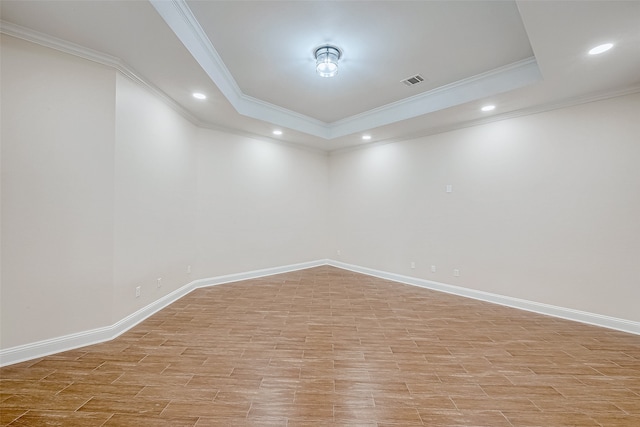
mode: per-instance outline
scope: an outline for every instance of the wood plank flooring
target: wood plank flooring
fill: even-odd
[[[0,425],[23,426],[301,426],[608,426],[640,426],[640,337],[404,285],[325,266],[306,270],[196,290],[113,341],[1,368]]]

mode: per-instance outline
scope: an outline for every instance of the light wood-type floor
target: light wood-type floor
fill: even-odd
[[[382,280],[330,267],[317,268],[196,290],[113,341],[1,368],[1,425],[38,426],[51,425],[72,426],[368,426],[640,426],[640,336],[580,324]]]

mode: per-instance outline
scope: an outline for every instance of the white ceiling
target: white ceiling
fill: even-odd
[[[371,142],[392,141],[606,96],[640,91],[640,1],[467,1],[195,1],[191,0],[111,1],[1,1],[2,31],[113,65],[147,83],[198,124],[266,138],[276,139],[330,151],[361,144],[363,132],[372,135]],[[316,76],[313,49],[329,42],[343,50],[338,76],[328,79]],[[587,55],[588,49],[603,42],[615,42],[613,50],[598,56]],[[426,81],[411,88],[400,81],[419,73]],[[195,91],[206,93],[209,99],[199,102],[190,95]],[[496,105],[494,112],[484,113],[478,109],[488,102]],[[283,130],[283,136],[272,136],[275,127]]]

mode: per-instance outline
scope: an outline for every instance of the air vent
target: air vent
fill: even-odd
[[[425,80],[422,76],[418,75],[414,75],[414,76],[408,78],[401,81],[401,83],[405,84],[407,86],[413,86],[423,82]]]

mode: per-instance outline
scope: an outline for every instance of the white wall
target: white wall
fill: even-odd
[[[342,250],[338,260],[365,267],[639,322],[640,272],[640,120],[640,94],[627,96],[469,128],[404,142],[333,154],[330,158],[332,253]],[[453,193],[444,192],[447,184],[453,185]],[[460,269],[460,277],[454,277],[452,269]],[[430,265],[436,265],[436,273],[431,273]]]
[[[109,324],[111,319],[111,286],[113,279],[113,192],[115,85],[115,70],[6,36],[2,36],[1,87],[2,216],[1,221],[2,248],[1,271],[1,347],[5,348]]]
[[[198,210],[197,231],[198,251],[197,274],[216,276],[327,258],[327,241],[328,163],[326,154],[227,134],[202,128],[199,134],[198,171]]]
[[[178,114],[152,93],[107,67],[3,35],[2,39],[1,242],[1,345],[3,349],[110,325],[192,280],[333,257],[352,264],[640,322],[640,279],[637,267],[640,253],[640,131],[638,94],[460,130],[404,142],[327,155],[312,151],[196,127]],[[135,286],[142,286],[142,297],[134,298]],[[444,192],[446,184],[454,185],[451,195]],[[453,268],[461,269],[460,277],[452,277]]]
[[[23,41],[2,36],[2,198],[1,349],[6,349],[111,325],[193,280],[326,258],[328,174],[327,154],[201,129],[186,120],[148,89],[107,67]],[[135,298],[135,287],[142,286],[141,297]]]
[[[196,256],[195,238],[197,163],[197,128],[170,108],[167,104],[140,85],[119,74],[116,80],[114,246],[113,323],[191,281],[191,275],[187,274],[187,266],[194,263]],[[142,288],[140,297],[135,299],[135,289],[138,285]],[[161,277],[161,287],[156,286]]]
[[[328,194],[326,154],[199,128],[184,119],[148,91],[124,77],[117,76],[115,166],[114,322],[193,280],[292,264],[326,258],[327,198]],[[142,286],[141,298],[133,298],[136,286]],[[157,287],[157,278],[162,278],[162,288]]]

